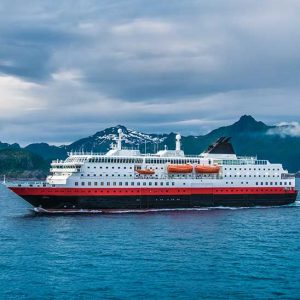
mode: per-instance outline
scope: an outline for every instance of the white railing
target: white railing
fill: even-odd
[[[13,187],[46,187],[51,185],[46,182],[47,181],[17,181],[9,182],[11,181],[6,181],[5,184],[6,186]]]
[[[69,172],[73,173],[81,171],[76,168],[50,168],[50,172],[58,172],[60,173]]]

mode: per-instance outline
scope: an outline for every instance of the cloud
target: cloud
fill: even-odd
[[[281,122],[274,128],[273,128],[268,131],[268,134],[273,135],[278,135],[282,137],[288,137],[286,136],[296,137],[300,137],[300,123],[298,122]]]
[[[82,79],[83,77],[82,73],[78,70],[74,69],[75,70],[61,70],[51,74],[52,79],[56,81],[63,82],[71,82],[75,83]]]
[[[13,76],[5,75],[0,75],[1,107],[0,112],[0,116],[2,123],[13,118],[19,118],[27,114],[31,111],[35,110],[39,110],[43,109],[43,103],[37,99],[32,97],[32,93],[35,89],[39,89],[39,85],[35,83],[25,81]]]
[[[140,34],[142,35],[147,34],[155,34],[153,35],[162,34],[169,34],[172,29],[172,25],[162,21],[149,20],[145,19],[137,19],[130,22],[123,24],[114,26],[112,29],[112,33],[119,35],[124,35],[126,36]]]
[[[280,1],[266,0],[262,1],[250,0],[183,1],[175,0],[171,2],[150,1],[147,6],[137,0],[101,1],[89,0],[33,1],[25,2],[2,0],[0,7],[1,18],[0,23],[0,106],[0,140],[27,142],[42,140],[56,142],[76,139],[111,125],[122,123],[133,128],[146,131],[179,131],[184,134],[205,132],[217,126],[230,124],[243,114],[252,114],[257,118],[272,124],[282,121],[290,122],[297,119],[300,72],[300,42],[298,30],[300,22],[297,12],[300,8],[300,2],[294,0]]]

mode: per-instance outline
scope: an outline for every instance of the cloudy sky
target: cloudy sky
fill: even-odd
[[[146,132],[160,132],[179,131],[184,134],[204,133],[221,125],[227,125],[235,121],[243,114],[251,114],[256,118],[270,124],[299,121],[300,101],[300,0],[200,0],[162,0],[158,1],[128,0],[44,0],[0,0],[0,141],[24,143],[40,141],[62,143],[72,141],[113,125],[120,124]]]

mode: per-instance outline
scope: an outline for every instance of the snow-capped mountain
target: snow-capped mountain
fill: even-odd
[[[131,149],[138,149],[145,152],[145,146],[147,151],[154,152],[152,151],[163,148],[164,144],[163,144],[167,139],[169,135],[165,134],[160,135],[156,134],[147,134],[132,130],[120,125],[108,128],[93,135],[86,138],[81,139],[66,147],[68,151],[82,151],[105,152],[110,149],[112,144],[115,144],[118,138],[118,129],[122,129],[123,135],[123,147]]]

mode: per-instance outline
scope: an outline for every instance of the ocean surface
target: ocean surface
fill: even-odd
[[[46,216],[34,214],[26,203],[2,186],[0,190],[0,299],[300,299],[300,202],[285,207],[237,209],[213,209],[190,211],[174,211],[143,213],[124,213],[107,215],[66,215]]]

